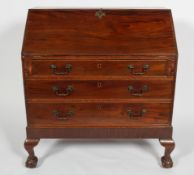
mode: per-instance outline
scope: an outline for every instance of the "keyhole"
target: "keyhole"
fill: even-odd
[[[98,63],[97,66],[98,69],[102,69],[102,64],[100,63]]]
[[[102,105],[97,105],[97,110],[100,110],[98,111],[102,110]]]
[[[98,82],[97,85],[98,88],[102,88],[102,82]]]

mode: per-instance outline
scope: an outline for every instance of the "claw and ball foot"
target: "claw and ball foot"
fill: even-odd
[[[39,139],[26,139],[24,143],[24,146],[29,155],[26,161],[26,167],[31,168],[35,168],[37,164],[38,160],[38,159],[35,155],[34,151],[34,147],[39,143]]]
[[[165,148],[164,155],[161,159],[162,165],[164,168],[171,168],[173,166],[173,162],[171,157],[170,155],[172,151],[173,151],[175,146],[175,142],[171,139],[161,139],[159,140],[161,145]]]

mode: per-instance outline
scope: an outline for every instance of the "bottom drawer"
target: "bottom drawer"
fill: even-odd
[[[170,103],[143,103],[139,104],[133,103],[134,104],[126,103],[120,103],[118,104],[114,103],[110,104],[82,103],[76,103],[68,104],[64,103],[56,104],[58,103],[53,104],[31,103],[28,106],[28,126],[39,127],[140,127],[156,125],[166,125],[170,123],[171,105]]]

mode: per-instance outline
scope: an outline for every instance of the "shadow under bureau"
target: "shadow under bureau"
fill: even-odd
[[[177,50],[171,11],[167,9],[147,9],[131,10],[127,9],[123,10],[99,9],[76,10],[72,9],[30,9],[28,14],[22,52],[23,73],[27,119],[27,138],[24,144],[25,148],[29,154],[28,158],[26,162],[26,166],[31,168],[36,166],[38,160],[34,152],[34,148],[42,138],[157,138],[165,149],[164,155],[161,160],[163,167],[167,168],[172,167],[173,163],[170,155],[175,145],[172,139],[172,127],[171,123],[172,119],[177,60]]]

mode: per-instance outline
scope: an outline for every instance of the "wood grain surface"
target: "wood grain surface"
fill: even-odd
[[[28,111],[29,115],[28,120],[29,126],[34,127],[49,127],[53,128],[58,127],[93,127],[122,127],[142,127],[168,125],[170,120],[171,103],[157,103],[159,104],[153,103],[132,103],[124,104],[126,103],[114,104],[108,103],[103,104],[99,103],[75,103],[71,104],[55,103],[56,104],[50,103],[47,104],[43,103],[37,103],[33,104],[28,104]],[[68,115],[70,111],[74,115]],[[58,111],[58,115],[54,114]],[[143,109],[145,113],[142,113]],[[128,114],[130,110],[130,115]]]
[[[178,55],[171,11],[168,9],[105,9],[101,10],[97,9],[29,9],[22,51],[22,59],[24,86],[27,120],[27,138],[25,142],[25,147],[29,155],[25,166],[32,168],[36,167],[38,159],[35,155],[34,148],[38,143],[39,139],[46,138],[158,138],[165,149],[165,153],[161,160],[163,167],[167,168],[172,167],[173,163],[170,154],[174,148],[174,143],[172,140],[172,120]]]
[[[40,56],[47,55],[119,55],[176,55],[177,53],[174,31],[171,14],[171,11],[167,9],[159,10],[126,10],[111,10],[105,9],[103,10],[106,15],[100,19],[95,15],[97,10],[96,9],[90,10],[83,10],[43,9],[32,9],[29,11],[22,53],[22,55],[36,55]]]

